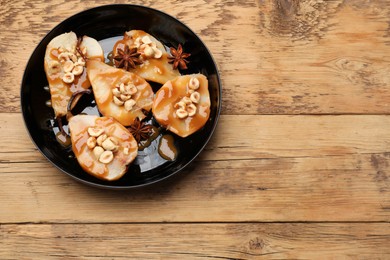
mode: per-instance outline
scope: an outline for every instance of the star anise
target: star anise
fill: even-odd
[[[128,128],[131,134],[133,135],[137,142],[138,144],[141,140],[145,140],[148,139],[151,133],[152,127],[151,125],[146,125],[145,122],[141,122],[137,116],[136,118],[131,126]]]
[[[183,52],[183,49],[181,44],[179,44],[177,50],[175,48],[171,47],[170,50],[172,56],[167,58],[169,59],[169,63],[173,64],[173,69],[177,69],[178,67],[183,70],[187,69],[187,65],[189,62],[189,61],[185,59],[191,56],[191,54]]]
[[[135,69],[137,64],[138,66],[144,62],[139,58],[140,54],[137,49],[138,48],[131,48],[131,49],[126,45],[124,49],[125,50],[117,48],[117,54],[114,58],[114,63],[116,67],[121,68],[127,70],[131,68]]]

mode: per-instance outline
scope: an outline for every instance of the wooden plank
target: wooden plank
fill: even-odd
[[[336,258],[381,259],[390,258],[390,225],[386,223],[363,224],[359,223],[331,224],[249,224],[141,224],[85,225],[81,224],[57,225],[0,225],[0,232],[1,242],[0,255],[1,259],[20,259],[43,258],[68,259],[72,258],[83,259],[221,259],[251,259],[265,257],[269,259],[332,259]]]
[[[240,116],[230,115],[222,115],[215,133],[199,160],[218,160],[291,157],[302,157],[370,153],[385,153],[389,151],[390,137],[389,133],[390,125],[390,117],[382,115],[307,116],[287,116],[271,115],[259,116],[244,115]],[[4,162],[21,162],[38,160],[42,161],[43,157],[37,152],[28,135],[20,114],[16,113],[0,113],[0,140],[4,140],[0,144],[0,160]]]
[[[167,222],[260,221],[264,222],[285,221],[390,221],[390,201],[389,154],[372,154],[370,155],[356,155],[248,160],[202,161],[194,163],[172,181],[145,189],[120,192],[96,189],[77,183],[72,179],[55,169],[47,163],[2,163],[0,170],[0,206],[0,223],[39,222],[71,223],[78,222],[98,223],[103,222]]]
[[[195,0],[190,2],[186,1],[177,1],[173,4],[162,1],[133,1],[132,3],[141,4],[162,10],[184,22],[202,38],[213,54],[220,70],[223,86],[223,114],[342,114],[346,113],[361,114],[390,114],[390,65],[390,36],[388,24],[390,13],[390,0],[367,1],[363,0],[349,1],[336,0],[324,1],[292,1],[286,0],[270,1],[206,1]],[[32,51],[45,34],[58,23],[70,16],[85,9],[104,4],[111,4],[113,1],[99,1],[99,3],[75,0],[63,2],[42,0],[32,2],[20,1],[2,6],[0,10],[0,29],[2,33],[0,40],[0,47],[2,88],[0,98],[0,112],[20,112],[19,87],[22,77],[22,72]],[[128,1],[116,1],[124,3]]]

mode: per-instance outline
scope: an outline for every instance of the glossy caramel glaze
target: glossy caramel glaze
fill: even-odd
[[[44,61],[44,68],[50,89],[51,99],[52,106],[55,112],[55,117],[61,117],[67,115],[67,106],[72,94],[78,91],[90,88],[90,83],[87,76],[85,67],[82,74],[75,77],[74,81],[71,83],[67,83],[63,82],[62,78],[65,73],[62,67],[56,72],[53,72],[50,68],[50,64],[53,62],[58,62],[59,48],[67,46],[69,50],[77,45],[77,36],[71,31],[70,33],[58,36],[51,41],[47,46]],[[86,55],[88,59],[95,59],[104,61],[103,51],[98,50],[99,56],[95,52],[91,54],[88,51]],[[75,105],[80,97],[78,97],[74,100],[72,108]],[[64,37],[63,46],[61,44],[61,37]],[[92,48],[101,48],[100,46],[96,46],[97,42]],[[90,44],[92,38],[87,37]],[[87,49],[90,46],[86,45]]]
[[[79,115],[72,117],[69,121],[69,127],[71,135],[72,147],[74,153],[79,163],[83,170],[96,177],[105,180],[117,180],[125,174],[128,165],[136,158],[138,150],[138,145],[134,138],[129,131],[114,119],[110,117],[101,117],[90,115]],[[107,164],[100,163],[94,154],[92,149],[88,148],[87,141],[89,137],[88,130],[89,127],[99,127],[104,129],[106,134],[115,138],[118,140],[119,146],[118,150],[114,154],[114,160]]]
[[[114,57],[117,55],[118,49],[124,49],[124,45],[128,45],[130,48],[135,47],[135,40],[139,37],[148,36],[156,45],[159,50],[163,52],[161,58],[147,58],[141,51],[141,59],[143,60],[143,64],[137,65],[135,69],[128,70],[137,74],[147,80],[163,84],[168,81],[180,75],[178,70],[173,68],[172,64],[169,64],[168,55],[163,45],[159,41],[149,34],[141,30],[131,30],[133,31],[126,32],[123,39],[120,40],[115,44],[112,52]]]
[[[131,125],[137,116],[141,121],[145,116],[143,110],[150,111],[152,106],[154,93],[150,85],[144,79],[133,73],[118,69],[96,60],[91,60],[87,62],[87,73],[93,89],[95,98],[99,111],[105,116],[109,116],[113,117],[125,126]],[[129,112],[123,106],[119,106],[114,103],[112,89],[121,83],[125,83],[130,82],[135,85],[137,89],[137,93],[132,97],[136,102],[135,106]]]
[[[178,152],[176,147],[174,143],[174,139],[172,135],[163,135],[159,141],[158,152],[162,158],[169,161],[173,161],[176,159]]]
[[[164,84],[156,94],[155,97],[152,110],[154,116],[158,123],[172,132],[182,137],[185,137],[194,133],[204,126],[208,119],[210,114],[210,98],[208,88],[208,82],[206,77],[201,74],[188,75],[180,76]],[[198,105],[197,103],[197,113],[193,116],[189,116],[183,119],[180,118],[176,115],[174,105],[184,97],[189,95],[189,89],[188,84],[191,78],[197,78],[200,83],[199,89],[196,91],[200,93],[200,100]]]

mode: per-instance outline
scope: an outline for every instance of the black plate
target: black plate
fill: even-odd
[[[160,11],[141,6],[131,5],[107,5],[84,11],[65,20],[47,34],[34,51],[28,62],[24,75],[21,88],[21,105],[25,123],[31,137],[36,146],[51,163],[70,176],[83,183],[102,188],[121,189],[126,189],[144,186],[160,181],[169,177],[180,171],[192,161],[201,152],[208,142],[215,129],[221,108],[221,84],[216,65],[210,53],[204,44],[191,29],[176,19]],[[78,36],[87,35],[100,41],[106,55],[111,49],[115,40],[131,29],[144,30],[159,40],[168,47],[176,47],[180,42],[183,46],[185,51],[191,53],[189,68],[181,74],[201,73],[208,77],[211,102],[211,111],[209,120],[201,130],[186,138],[181,138],[173,134],[178,152],[178,158],[174,161],[166,161],[159,156],[157,149],[159,139],[164,132],[144,151],[139,153],[135,162],[130,166],[128,171],[120,180],[112,182],[103,181],[91,176],[83,171],[77,162],[70,148],[65,148],[56,139],[55,134],[58,130],[54,118],[54,111],[45,102],[51,99],[47,87],[47,82],[43,66],[44,55],[47,44],[56,36],[73,30]],[[91,114],[98,114],[93,98],[85,96],[76,107],[76,111]]]

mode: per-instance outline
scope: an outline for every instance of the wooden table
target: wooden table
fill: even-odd
[[[0,259],[215,259],[292,258],[306,259],[331,258],[390,259],[390,1],[346,0],[293,0],[225,1],[221,0],[131,1],[164,11],[184,22],[202,38],[213,54],[220,70],[223,86],[222,114],[215,134],[203,153],[182,174],[162,187],[118,192],[92,188],[76,182],[52,166],[37,150],[31,141],[22,120],[19,94],[22,75],[29,57],[40,40],[58,23],[77,12],[96,6],[113,3],[128,3],[128,1],[42,1],[4,1],[0,2],[0,70],[1,82],[0,113]]]

